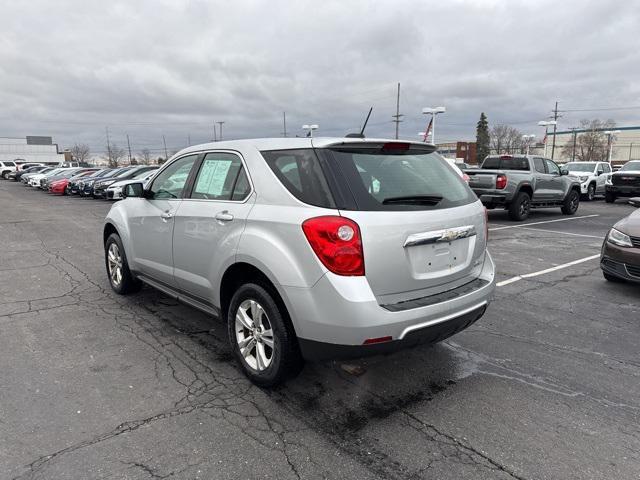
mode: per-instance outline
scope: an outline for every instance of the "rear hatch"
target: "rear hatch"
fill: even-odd
[[[392,142],[354,142],[335,145],[317,151],[327,160],[327,170],[342,197],[336,201],[341,214],[357,222],[361,231],[366,276],[369,284],[380,303],[398,302],[446,291],[473,280],[480,274],[486,245],[484,209],[470,188],[441,156],[434,152],[433,145]]]
[[[475,191],[476,189],[487,190],[491,190],[495,189],[496,185],[496,179],[497,175],[502,172],[497,170],[473,169],[469,169],[464,171],[469,177],[469,186]]]

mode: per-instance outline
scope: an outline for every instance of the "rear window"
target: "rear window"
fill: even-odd
[[[346,182],[349,189],[355,198],[357,210],[424,210],[449,208],[473,203],[478,199],[468,186],[439,153],[417,153],[395,154],[369,151],[365,152],[342,149],[330,151],[340,172],[338,183]]]
[[[499,157],[487,157],[482,165],[482,169],[490,169],[513,170],[530,171],[529,164],[527,157],[522,157],[503,156]]]
[[[320,162],[313,149],[298,149],[294,150],[262,151],[262,155],[276,176],[289,192],[299,200],[307,204],[334,209],[336,206],[320,164]]]

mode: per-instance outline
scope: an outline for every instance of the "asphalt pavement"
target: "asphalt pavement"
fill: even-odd
[[[277,390],[263,390],[250,384],[233,361],[222,323],[146,287],[138,294],[123,298],[111,292],[104,268],[101,226],[110,203],[79,198],[54,197],[12,182],[0,180],[0,479],[278,478],[397,479],[627,479],[640,478],[640,286],[606,283],[595,259],[607,229],[633,209],[623,203],[583,202],[574,218],[561,215],[558,209],[537,212],[523,224],[510,223],[504,211],[490,211],[490,250],[497,263],[499,286],[485,317],[465,331],[437,345],[349,363],[333,362],[307,365],[300,376]]]

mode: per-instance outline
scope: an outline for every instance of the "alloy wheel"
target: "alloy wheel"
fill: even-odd
[[[530,204],[529,200],[525,199],[521,202],[519,210],[520,215],[524,217],[524,216],[528,215],[530,208]]]
[[[118,245],[115,242],[110,244],[107,255],[108,267],[110,279],[114,286],[118,286],[121,284],[123,276],[122,270],[123,264],[122,257],[119,251]]]
[[[243,359],[248,366],[252,369],[259,372],[268,368],[272,361],[274,356],[274,340],[272,327],[265,311],[259,303],[251,299],[247,299],[240,304],[236,313],[235,320],[235,326],[236,340]]]

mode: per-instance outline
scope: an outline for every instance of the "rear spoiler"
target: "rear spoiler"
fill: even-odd
[[[397,155],[412,154],[427,154],[435,152],[437,148],[434,144],[395,141],[391,141],[363,141],[351,142],[347,141],[337,142],[333,144],[323,145],[323,148],[327,148],[333,150],[354,152],[367,153],[384,153]]]

